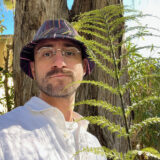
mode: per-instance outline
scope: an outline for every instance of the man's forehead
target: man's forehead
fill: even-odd
[[[53,46],[53,48],[56,44],[60,44],[65,47],[72,46],[80,48],[79,47],[76,43],[75,43],[70,40],[66,39],[46,39],[48,40],[43,40],[38,43],[35,49],[36,50],[37,50],[42,47],[48,45]]]

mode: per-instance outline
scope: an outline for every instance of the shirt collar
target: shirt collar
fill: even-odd
[[[48,104],[48,103],[37,97],[32,97],[25,105],[31,112],[36,113],[43,114],[47,116],[48,118],[51,117],[51,118],[55,123],[59,125],[60,128],[64,129],[66,128],[65,119],[61,111],[55,107]],[[89,122],[86,120],[80,120],[82,121],[78,121],[78,125],[82,126],[85,130],[87,130]],[[79,114],[75,112],[73,112],[73,116],[74,116],[76,120],[81,118],[83,117]],[[51,111],[53,112],[50,112]],[[52,114],[54,115],[51,115]]]

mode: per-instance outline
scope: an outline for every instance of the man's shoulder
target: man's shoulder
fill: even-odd
[[[23,120],[27,112],[26,108],[24,106],[20,106],[18,107],[17,107],[9,112],[6,113],[0,116],[0,131],[6,128],[7,128],[12,125],[13,126],[18,124],[21,120],[22,118]]]

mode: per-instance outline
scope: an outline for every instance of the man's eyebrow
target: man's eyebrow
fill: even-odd
[[[74,47],[80,50],[81,50],[80,46],[76,44],[72,43],[64,43],[64,45],[63,43],[64,47]]]
[[[36,48],[37,51],[44,47],[54,47],[54,45],[52,44],[44,44],[46,45],[42,45]]]
[[[36,51],[37,51],[44,47],[55,47],[55,45],[53,44],[44,44],[36,47]],[[63,47],[73,47],[80,48],[78,46],[72,43],[67,43],[67,42],[63,44]]]
[[[77,47],[73,44],[69,43],[64,43],[64,45],[63,43],[64,47]]]

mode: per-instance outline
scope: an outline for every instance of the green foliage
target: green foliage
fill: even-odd
[[[5,112],[10,111],[13,109],[14,103],[14,96],[13,85],[9,84],[10,79],[12,81],[13,81],[12,78],[12,73],[9,71],[6,72],[6,70],[2,68],[0,69],[2,69],[0,73],[0,86],[1,92],[2,96],[1,94],[0,103],[1,107],[3,107],[3,111],[1,112],[0,113],[0,114],[4,114]],[[3,90],[4,93],[2,95],[2,92]]]
[[[101,107],[110,112],[114,115],[122,117],[124,121],[124,126],[121,126],[110,121],[104,117],[100,116],[96,116],[84,117],[93,124],[96,124],[103,128],[106,127],[110,132],[115,133],[119,137],[123,137],[127,138],[129,148],[128,152],[123,154],[118,152],[115,150],[111,150],[105,147],[99,148],[86,148],[82,151],[89,151],[98,154],[104,154],[108,157],[117,160],[133,160],[139,157],[146,157],[143,159],[148,159],[150,156],[160,160],[160,154],[156,149],[148,148],[144,145],[137,149],[136,146],[143,141],[139,140],[136,144],[132,143],[135,134],[138,134],[146,129],[148,130],[150,126],[154,126],[159,125],[160,121],[159,114],[151,114],[150,116],[146,116],[142,118],[137,118],[141,114],[155,112],[157,107],[160,105],[160,92],[158,88],[160,88],[160,78],[159,74],[160,72],[158,64],[160,59],[156,58],[143,58],[138,52],[142,49],[148,49],[152,50],[160,47],[151,45],[139,47],[132,43],[132,39],[148,36],[153,36],[160,37],[160,35],[154,35],[148,31],[151,29],[158,32],[157,29],[139,25],[139,19],[149,15],[144,15],[133,10],[127,9],[119,5],[111,5],[113,6],[108,6],[102,9],[92,11],[84,13],[76,17],[78,21],[73,23],[76,30],[85,36],[78,36],[77,39],[83,42],[87,47],[87,53],[89,56],[102,71],[117,82],[116,88],[114,88],[105,82],[89,81],[85,80],[80,83],[88,83],[104,89],[113,94],[119,96],[121,102],[121,106],[114,106],[105,101],[99,100],[87,100],[77,103],[76,105],[86,104],[92,106],[96,106]],[[136,117],[133,124],[128,124],[127,120],[133,110]],[[123,99],[126,93],[130,92],[131,104],[125,104]],[[137,22],[138,26],[132,27],[127,26],[126,23],[131,20]],[[129,76],[128,82],[121,81],[124,75],[128,74]],[[121,37],[128,32],[133,32],[129,36],[124,39]],[[141,112],[142,109],[145,112]],[[128,61],[128,63],[123,63]]]
[[[122,136],[126,137],[127,136],[125,128],[120,126],[121,125],[117,125],[114,123],[109,121],[109,120],[102,116],[90,116],[88,117],[82,118],[87,120],[89,121],[93,124],[97,124],[98,125],[102,128],[107,127],[109,131],[113,132],[112,133],[116,132],[118,137]]]
[[[81,101],[76,103],[75,106],[78,105],[86,104],[92,106],[99,106],[106,109],[108,111],[115,115],[122,115],[122,111],[120,107],[116,106],[114,106],[105,101],[98,100],[92,99],[91,100],[87,100]]]
[[[136,81],[132,81],[132,85],[130,85],[131,95],[131,100],[133,104],[135,113],[135,118],[134,122],[137,123],[143,121],[148,118],[155,117],[160,117],[160,107],[159,109],[160,103],[160,89],[159,91],[160,85],[160,70],[159,61],[160,60],[151,58],[143,62],[140,60],[144,58],[139,56],[129,57],[129,62],[132,63],[136,61],[139,61],[139,63],[135,63],[129,71],[129,73],[132,79],[136,79]],[[152,146],[159,150],[160,152],[160,145],[159,147],[160,139],[160,133],[159,135],[160,126],[158,122],[157,124],[151,125],[140,130],[136,133],[137,137],[136,141],[138,141],[141,146]]]
[[[8,10],[14,10],[15,8],[15,6],[16,0],[3,0],[3,2],[5,6]]]
[[[143,157],[143,159],[148,159],[148,157],[158,159],[159,160],[160,158],[160,153],[156,150],[152,148],[144,148],[146,149],[138,150],[134,150],[130,151],[126,154],[125,155],[125,160],[135,160],[136,157],[139,157],[140,160],[140,157]]]
[[[118,160],[123,158],[123,154],[118,152],[115,150],[111,150],[103,146],[103,147],[85,148],[82,150],[77,152],[74,156],[75,156],[81,152],[91,152],[95,154],[98,154],[102,156],[105,156],[114,160]]]
[[[6,28],[3,24],[2,26],[2,22],[5,20],[3,19],[1,20],[0,21],[0,31],[1,35]]]
[[[3,67],[0,67],[0,91],[1,95],[0,100],[0,114],[2,114],[13,109],[14,105],[14,94],[13,87],[12,70],[12,64],[10,64],[11,59],[12,44],[10,43],[12,43],[10,39],[5,39],[7,40],[2,39],[1,42],[4,42],[1,45],[2,49],[3,48],[1,52],[3,59],[1,59],[1,66]],[[1,36],[0,38],[2,38]]]

